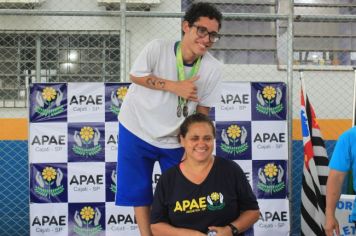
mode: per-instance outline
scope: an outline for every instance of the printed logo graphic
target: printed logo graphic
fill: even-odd
[[[206,202],[207,198],[203,196],[196,199],[192,198],[194,199],[188,200],[176,201],[176,203],[173,211],[176,212],[183,212],[188,214],[202,211],[206,211],[207,207],[207,206]]]
[[[91,157],[97,155],[102,149],[102,147],[100,143],[99,145],[100,136],[100,132],[98,128],[94,128],[90,126],[85,126],[81,128],[79,132],[76,129],[74,132],[74,136],[73,136],[75,144],[73,145],[72,149],[74,153],[80,156],[85,157]]]
[[[119,135],[118,123],[116,122],[105,122],[105,146],[104,144],[105,150],[105,161],[108,162],[116,162],[117,160],[118,149]]]
[[[265,165],[263,169],[261,168],[258,169],[258,174],[259,182],[256,186],[261,190],[266,193],[272,194],[273,193],[279,192],[285,188],[285,183],[283,182],[284,170],[281,165],[278,165],[278,167],[273,163],[269,163]]]
[[[68,151],[67,146],[67,122],[46,122],[48,123],[41,122],[36,123],[30,123],[29,149],[30,155],[30,162],[35,163],[62,163],[67,162],[67,155]]]
[[[39,195],[45,197],[49,199],[52,197],[56,197],[64,191],[64,188],[62,184],[63,174],[63,172],[58,167],[56,171],[53,167],[48,166],[43,169],[42,173],[38,172],[36,174],[36,181],[37,185],[35,188],[35,192]]]
[[[92,202],[105,201],[105,191],[106,187],[105,170],[105,162],[86,162],[72,162],[68,164],[68,200],[71,202]]]
[[[129,236],[140,235],[139,230],[137,225],[137,221],[134,213],[134,209],[131,207],[125,207],[117,206],[112,202],[106,202],[105,205],[106,210],[105,211],[106,223],[106,227],[105,236],[116,236],[120,235],[124,236]]]
[[[224,200],[222,193],[221,193],[214,192],[207,196],[207,201],[208,203],[207,208],[212,211],[219,210],[223,208],[224,208],[225,204],[223,200]]]
[[[50,236],[54,235],[63,236],[68,236],[68,208],[67,203],[42,203],[40,204],[30,204],[29,206],[31,214],[30,215],[30,231],[29,235],[37,235]]]
[[[67,201],[67,177],[66,164],[60,163],[40,163],[36,164],[30,164],[30,201],[34,203],[44,203],[63,202]]]
[[[254,231],[255,235],[262,235],[266,233],[266,229],[273,233],[270,235],[288,235],[290,230],[289,217],[289,199],[258,199],[259,204],[260,208],[260,216],[258,221],[254,225]]]
[[[252,152],[251,145],[251,122],[247,121],[241,121],[237,122],[215,122],[216,128],[216,155],[218,156],[235,160],[251,160],[251,150]]]
[[[115,195],[117,186],[116,183],[116,178],[117,174],[116,169],[116,162],[106,162],[105,165],[105,182],[106,188],[105,186],[106,196],[106,202],[114,202],[115,200]]]
[[[224,197],[222,193],[214,192],[213,192],[209,195],[197,198],[196,199],[194,198],[190,200],[186,199],[181,201],[176,201],[176,203],[173,211],[176,212],[183,212],[187,214],[206,211],[207,209],[211,211],[219,210],[224,208],[225,206]]]
[[[220,144],[220,148],[225,152],[229,154],[236,155],[245,152],[248,148],[248,144],[246,141],[247,135],[247,131],[245,127],[243,126],[239,126],[235,124],[228,126],[227,130],[223,129],[222,130],[221,134],[221,138],[223,142]]]
[[[100,219],[102,215],[102,213],[98,207],[92,208],[94,207],[88,206],[84,206],[80,211],[76,210],[74,214],[74,219],[75,225],[74,223],[73,231],[77,234],[82,236],[91,235],[98,235],[103,229],[100,223]]]
[[[63,99],[63,92],[52,87],[47,86],[41,91],[43,92],[37,91],[35,99],[36,99],[35,112],[39,113],[41,116],[48,117],[52,117],[64,112],[64,105],[60,105]]]
[[[216,106],[216,120],[221,121],[233,121],[237,118],[241,121],[251,121],[251,87],[250,83],[240,83],[222,82],[222,88],[220,94],[220,102]]]
[[[118,116],[120,113],[122,105],[128,91],[130,84],[131,83],[106,83],[105,86],[105,121],[118,121]]]
[[[115,91],[112,91],[111,96],[111,105],[110,110],[116,115],[118,115],[120,113],[120,109],[123,101],[126,95],[128,90],[128,86],[121,86],[123,87],[119,87],[116,91],[116,94]]]
[[[67,201],[67,194],[66,185],[67,181],[66,174],[66,168],[65,164],[46,164],[33,164],[30,166],[31,170],[30,190],[31,190],[30,196],[31,202],[41,203],[50,202],[58,202]]]
[[[111,178],[112,182],[110,188],[110,189],[112,193],[116,193],[116,187],[117,189],[116,185],[117,187],[116,180],[116,171],[114,170],[112,170],[111,174]]]
[[[29,105],[30,107],[30,122],[61,121],[67,121],[67,85],[64,83],[53,84],[39,83],[35,83],[30,85]]]
[[[260,89],[257,92],[257,102],[256,107],[257,111],[265,115],[270,116],[275,115],[279,113],[283,110],[283,103],[281,103],[282,95],[282,91],[279,87],[275,88],[272,86],[266,86],[262,89],[262,93]]]

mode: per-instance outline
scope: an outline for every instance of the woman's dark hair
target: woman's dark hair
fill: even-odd
[[[199,3],[192,4],[186,12],[183,20],[188,22],[191,27],[200,17],[208,17],[209,19],[213,19],[217,20],[219,25],[219,29],[221,28],[222,14],[214,5],[209,3],[203,2],[197,2]]]
[[[183,136],[181,137],[185,137],[191,125],[197,123],[206,123],[210,125],[212,129],[214,137],[215,137],[215,127],[213,123],[208,116],[205,115],[200,113],[196,113],[187,117],[183,123],[181,124],[180,129],[179,136],[177,137]]]

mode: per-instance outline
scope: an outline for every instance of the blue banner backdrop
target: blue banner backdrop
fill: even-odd
[[[117,126],[117,117],[120,111],[121,105],[129,87],[128,83],[40,83],[30,85],[30,133],[29,137],[30,187],[30,219],[31,235],[115,235],[138,236],[139,232],[132,207],[118,207],[114,205],[114,194],[116,190],[116,162],[118,135]],[[260,220],[244,235],[288,235],[290,228],[289,224],[288,177],[288,150],[286,86],[284,83],[254,83],[224,82],[221,99],[216,107],[211,110],[210,116],[216,125],[216,156],[232,159],[242,167],[258,199],[261,210]],[[159,166],[155,165],[152,181],[154,189],[160,175]]]

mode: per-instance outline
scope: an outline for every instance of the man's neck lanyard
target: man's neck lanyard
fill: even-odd
[[[178,76],[178,80],[183,82],[186,78],[185,79],[185,74],[183,60],[181,45],[181,42],[179,42],[176,49],[176,63]],[[177,115],[177,117],[181,117],[183,112],[183,116],[186,117],[188,116],[188,111],[187,100],[179,96],[178,95]],[[196,75],[200,67],[201,61],[201,57],[199,57],[194,63],[192,69],[190,70],[189,77],[190,78]]]

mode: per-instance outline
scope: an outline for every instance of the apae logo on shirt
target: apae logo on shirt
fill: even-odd
[[[212,211],[223,209],[225,205],[224,198],[222,193],[213,192],[205,197],[200,197],[196,199],[177,201],[176,202],[175,207],[173,211],[176,212],[192,213],[197,212],[209,210]]]
[[[223,200],[224,200],[222,193],[220,193],[214,192],[207,196],[208,208],[208,209],[212,211],[219,210],[223,208],[224,208],[225,204]]]

